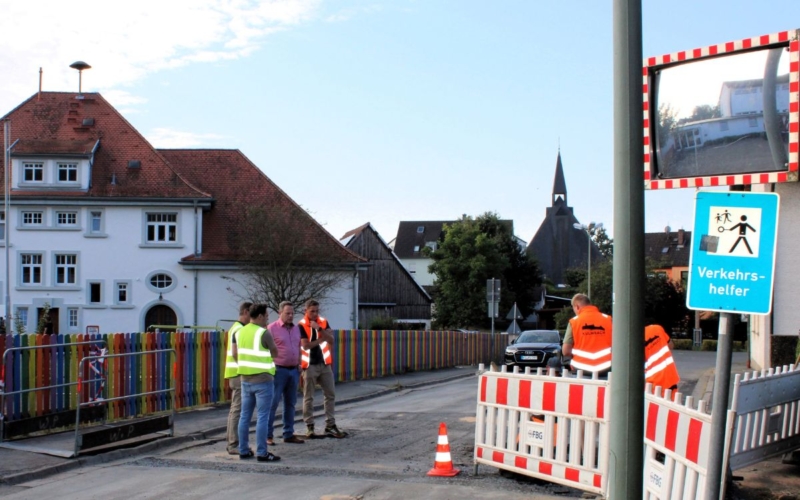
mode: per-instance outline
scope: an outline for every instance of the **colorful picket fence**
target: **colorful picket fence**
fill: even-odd
[[[42,416],[76,408],[78,403],[145,393],[166,389],[174,377],[175,390],[175,409],[189,408],[229,401],[230,392],[224,377],[227,335],[224,331],[179,331],[166,332],[53,335],[45,334],[0,335],[0,355],[7,349],[40,346],[45,348],[9,351],[0,379],[6,393],[35,388],[50,388],[6,396],[2,413],[7,422]],[[334,333],[334,373],[338,382],[360,380],[413,371],[421,371],[490,362],[492,352],[498,360],[507,342],[507,336],[436,331],[374,331],[340,330]],[[172,410],[170,394],[158,394],[132,397],[107,403],[107,420],[115,420]],[[108,355],[169,349],[175,349],[175,357],[168,353],[105,359],[88,365],[81,374],[77,373],[80,360],[87,356],[98,354],[104,347]],[[73,345],[87,341],[97,342],[90,345]]]

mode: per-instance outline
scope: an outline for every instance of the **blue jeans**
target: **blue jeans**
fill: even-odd
[[[253,384],[242,381],[241,394],[242,406],[238,429],[239,437],[239,455],[249,453],[249,425],[255,408],[257,412],[256,436],[257,456],[264,456],[268,455],[267,440],[267,427],[274,389],[273,381],[257,384]]]
[[[268,426],[268,438],[273,438],[274,425],[277,409],[282,399],[283,401],[283,437],[288,438],[294,435],[294,426],[299,378],[299,371],[297,368],[291,369],[278,366],[274,379],[274,396],[272,402]]]

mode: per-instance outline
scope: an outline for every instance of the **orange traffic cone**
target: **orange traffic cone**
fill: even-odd
[[[443,421],[440,425],[435,458],[434,467],[426,474],[430,476],[436,476],[451,477],[460,473],[460,469],[455,469],[452,462],[447,434],[446,424]]]

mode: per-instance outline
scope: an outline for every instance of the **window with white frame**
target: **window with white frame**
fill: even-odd
[[[77,225],[77,212],[71,211],[56,211],[56,222],[58,226],[64,226],[73,227]]]
[[[67,311],[68,315],[67,319],[68,323],[68,327],[71,329],[77,329],[79,325],[78,320],[78,308],[68,308]]]
[[[90,210],[88,217],[88,232],[92,234],[101,234],[103,231],[103,210]]]
[[[161,243],[173,243],[177,242],[177,213],[146,213],[146,242],[158,244]]]
[[[16,315],[15,324],[20,325],[24,328],[26,327],[28,320],[28,307],[18,307],[16,310]],[[24,333],[21,331],[17,330],[17,333]]]
[[[39,162],[27,162],[23,164],[23,182],[43,182],[44,178],[44,169],[43,163]]]
[[[55,275],[56,285],[75,285],[77,282],[77,255],[73,254],[55,254]]]
[[[44,215],[42,211],[22,211],[22,226],[42,226],[44,219]]]
[[[168,274],[162,273],[153,275],[150,279],[150,283],[152,287],[161,290],[171,287],[173,283],[173,279]]]
[[[20,256],[21,271],[20,275],[21,283],[24,285],[42,285],[43,267],[42,263],[43,259],[42,254],[32,253],[22,253]]]
[[[171,291],[177,286],[177,279],[173,274],[163,270],[157,270],[147,275],[145,282],[146,286],[152,291],[159,293]]]
[[[78,166],[76,163],[58,163],[57,168],[57,179],[59,183],[73,183],[77,182]]]
[[[115,304],[120,305],[126,305],[131,304],[131,281],[115,281],[114,285],[115,289],[114,296],[114,300]]]

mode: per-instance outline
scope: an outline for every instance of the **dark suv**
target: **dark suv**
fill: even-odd
[[[554,368],[559,371],[562,369],[561,339],[558,330],[528,330],[520,333],[519,337],[512,342],[505,350],[505,365],[510,369],[518,365],[521,369],[525,367],[540,368]]]

